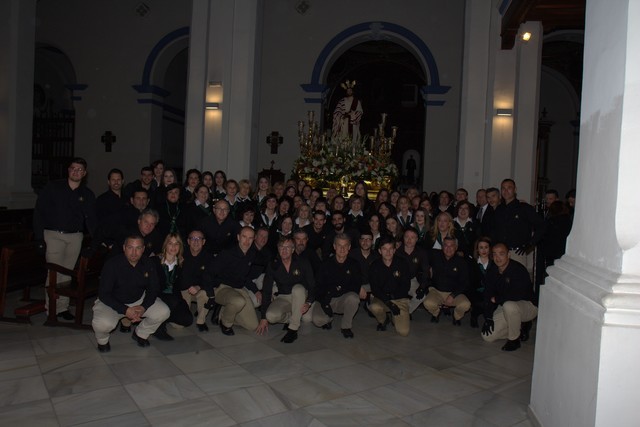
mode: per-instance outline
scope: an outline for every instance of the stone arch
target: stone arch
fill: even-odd
[[[350,27],[339,33],[328,42],[322,50],[314,64],[309,83],[300,85],[307,95],[304,99],[306,103],[320,103],[328,87],[322,82],[326,81],[326,76],[334,61],[343,53],[350,48],[365,41],[378,40],[387,40],[400,44],[412,53],[420,63],[425,74],[428,84],[420,89],[426,106],[440,106],[444,104],[444,100],[438,99],[438,95],[445,95],[449,90],[451,86],[444,86],[440,83],[439,72],[435,59],[427,45],[414,33],[406,28],[394,23],[374,21],[357,24]]]

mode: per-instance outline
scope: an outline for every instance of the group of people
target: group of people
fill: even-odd
[[[422,305],[431,315],[431,322],[440,322],[442,312],[450,313],[456,327],[468,312],[471,326],[480,328],[479,315],[484,317],[480,335],[487,341],[506,339],[503,350],[514,351],[526,340],[537,312],[532,276],[534,248],[553,247],[543,258],[549,263],[563,254],[560,232],[568,234],[571,218],[569,208],[549,195],[549,213],[543,214],[517,199],[515,181],[506,178],[499,188],[479,189],[472,204],[465,189],[428,195],[411,186],[405,192],[381,190],[372,201],[364,182],[358,183],[349,198],[330,188],[326,193],[297,180],[271,184],[262,176],[254,189],[250,181],[228,179],[223,171],[201,173],[194,169],[187,171],[183,185],[178,182],[176,173],[159,161],[141,169],[140,178],[126,185],[123,172],[112,168],[107,177],[108,190],[96,198],[83,183],[87,166],[83,159],[74,159],[69,167],[67,179],[50,183],[39,196],[34,215],[34,234],[48,260],[72,269],[79,256],[85,231],[92,236],[89,253],[108,251],[92,322],[100,352],[110,352],[109,336],[119,325],[139,346],[148,346],[151,335],[161,340],[173,340],[166,326],[189,327],[195,321],[198,330],[206,333],[208,313],[224,335],[234,335],[235,325],[263,335],[272,324],[284,324],[283,343],[293,343],[303,322],[330,330],[338,314],[342,336],[354,339],[353,318],[360,309],[375,319],[375,329],[385,331],[391,324],[400,336],[409,335],[412,313]],[[64,298],[58,298],[58,317],[73,320]],[[570,222],[557,221],[560,214]]]

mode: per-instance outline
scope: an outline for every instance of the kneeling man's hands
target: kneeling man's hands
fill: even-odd
[[[490,319],[486,319],[483,325],[481,333],[486,336],[490,335],[493,332],[494,328],[494,323],[493,319],[488,318]]]

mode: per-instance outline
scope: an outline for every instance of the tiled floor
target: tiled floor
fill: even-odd
[[[438,324],[429,323],[427,313],[421,308],[414,314],[409,337],[401,338],[392,331],[376,332],[374,320],[359,311],[354,323],[355,340],[344,340],[337,327],[327,332],[304,323],[298,340],[292,344],[281,343],[281,325],[271,325],[268,336],[261,337],[237,327],[234,337],[223,336],[213,325],[209,333],[199,333],[194,327],[168,330],[177,339],[168,343],[151,339],[151,348],[138,348],[127,333],[113,332],[111,340],[112,352],[104,355],[97,352],[92,332],[42,326],[44,314],[34,316],[32,326],[0,323],[0,424],[15,426],[205,426],[403,426],[534,426],[527,416],[535,335],[516,352],[506,353],[500,350],[502,343],[486,344],[465,318],[463,327],[453,327],[447,317]]]

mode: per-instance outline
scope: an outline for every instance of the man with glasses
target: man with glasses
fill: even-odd
[[[234,247],[235,237],[240,231],[240,224],[229,216],[230,206],[226,200],[222,199],[216,202],[213,208],[214,215],[203,218],[197,228],[203,232],[206,240],[205,250],[216,256],[224,249],[228,249]]]
[[[50,182],[39,195],[35,206],[33,222],[34,239],[37,243],[38,249],[45,253],[46,261],[60,265],[68,269],[73,269],[80,253],[85,229],[92,235],[97,224],[94,193],[83,184],[83,180],[87,173],[87,162],[81,158],[74,158],[69,166],[67,178]],[[74,316],[69,311],[69,297],[59,296],[56,302],[56,314],[65,320],[73,320]],[[69,276],[58,274],[57,283],[71,279]],[[47,309],[49,308],[48,295],[45,291]],[[47,277],[45,286],[49,286]]]
[[[269,323],[284,323],[288,325],[286,335],[280,340],[285,343],[293,343],[297,338],[303,314],[307,313],[313,301],[313,290],[315,284],[313,270],[308,260],[295,254],[295,243],[289,235],[280,239],[277,245],[278,257],[267,266],[262,291],[262,299],[261,320],[255,332],[261,335],[267,331]],[[278,292],[272,302],[272,287],[277,284]]]
[[[196,326],[201,333],[210,330],[206,324],[206,317],[209,311],[205,306],[209,299],[207,292],[208,289],[212,295],[213,273],[213,266],[215,258],[208,252],[203,250],[205,242],[204,234],[198,230],[193,230],[189,235],[187,240],[188,248],[184,253],[184,260],[182,268],[182,274],[180,286],[182,296],[189,306],[195,301],[197,305],[197,311]]]

